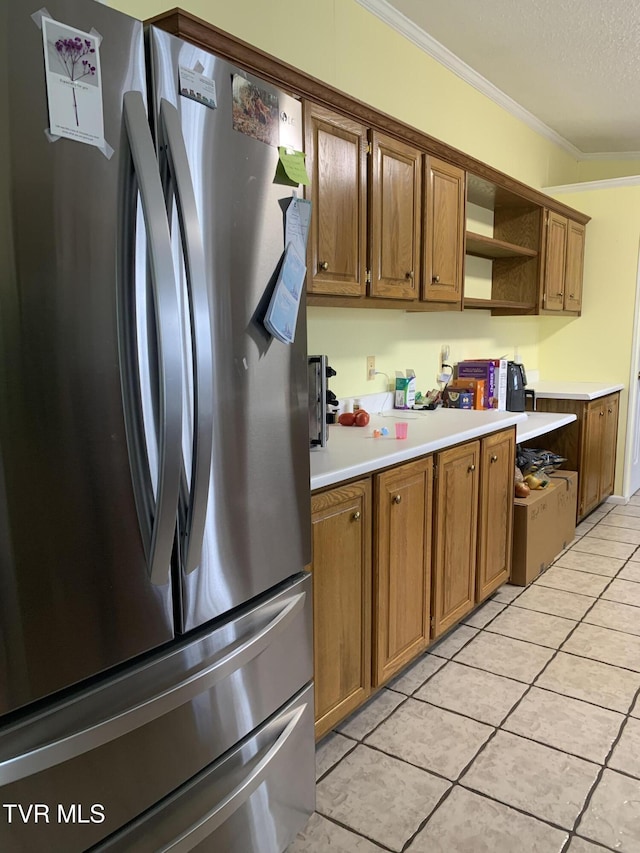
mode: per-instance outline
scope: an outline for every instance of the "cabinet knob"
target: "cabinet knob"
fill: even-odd
[[[563,297],[564,295],[563,291],[560,291],[556,294],[560,297]]]
[[[432,276],[432,283],[440,283],[440,277],[439,275],[436,275]]]
[[[570,299],[575,299],[575,295],[572,293],[570,293],[569,296]]]
[[[406,273],[405,277],[410,280],[414,278],[414,271],[412,270]]]
[[[608,408],[608,413],[611,414],[612,414],[612,408]]]
[[[396,494],[393,498],[393,503],[396,504],[400,504],[402,499],[402,497],[400,494]]]
[[[469,473],[472,472],[476,470],[476,468],[475,464],[471,464],[470,466],[469,464],[468,471]]]
[[[329,265],[327,261],[322,261],[324,262],[319,262],[319,269],[323,271],[327,271],[329,267]]]
[[[494,463],[498,461],[498,456],[496,455],[492,455],[489,462]]]
[[[357,521],[359,521],[361,516],[361,515],[360,511],[356,511],[352,516],[352,520]]]
[[[602,416],[600,417],[604,416],[604,411],[600,411],[599,414],[599,416]]]

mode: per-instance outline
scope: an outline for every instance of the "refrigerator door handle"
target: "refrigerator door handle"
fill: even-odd
[[[170,234],[157,162],[144,102],[140,91],[128,91],[123,96],[124,122],[140,196],[148,243],[148,254],[151,284],[154,298],[159,358],[160,387],[159,408],[160,414],[158,483],[155,510],[147,556],[150,579],[153,584],[162,585],[168,583],[177,516],[181,467],[182,393],[182,358],[180,344],[181,332]]]
[[[208,838],[246,802],[252,794],[262,783],[270,772],[270,766],[292,736],[304,715],[307,706],[306,702],[297,709],[278,738],[266,753],[258,762],[249,775],[244,779],[218,804],[197,822],[186,830],[178,837],[160,848],[161,853],[187,853],[195,848],[199,843]]]
[[[160,106],[160,143],[165,144],[170,173],[173,177],[186,271],[191,327],[194,386],[194,425],[190,495],[184,541],[183,568],[188,574],[200,565],[206,518],[211,465],[212,461],[214,392],[213,387],[213,363],[211,322],[203,244],[193,185],[178,110],[167,99],[162,99]]]
[[[214,663],[172,687],[135,705],[106,720],[87,721],[86,728],[60,737],[51,742],[35,746],[31,749],[23,747],[20,755],[0,761],[0,787],[38,773],[86,753],[127,734],[170,712],[211,688],[217,683],[242,668],[250,661],[258,656],[304,609],[306,592],[300,592],[290,598],[276,616],[260,630]]]

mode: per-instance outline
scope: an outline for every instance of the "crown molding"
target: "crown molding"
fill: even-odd
[[[616,160],[620,161],[631,160],[640,160],[640,151],[632,151],[628,152],[606,152],[584,153],[580,153],[580,159],[586,161],[590,160],[594,161],[601,160]]]
[[[640,175],[635,175],[618,178],[598,180],[585,182],[547,187],[542,188],[542,192],[550,194],[555,194],[579,192],[584,192],[593,190],[614,189],[623,187],[640,186]]]
[[[640,152],[609,152],[585,153],[551,128],[476,71],[385,0],[354,0],[361,6],[373,14],[438,62],[540,135],[564,150],[577,160],[617,160],[640,159]]]

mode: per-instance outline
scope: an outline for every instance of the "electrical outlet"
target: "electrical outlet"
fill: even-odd
[[[368,356],[366,360],[367,364],[367,381],[375,379],[376,368],[375,370],[375,356]]]

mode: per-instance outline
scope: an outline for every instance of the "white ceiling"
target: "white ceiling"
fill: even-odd
[[[357,0],[469,82],[579,157],[586,159],[640,157],[640,3],[636,0]]]

